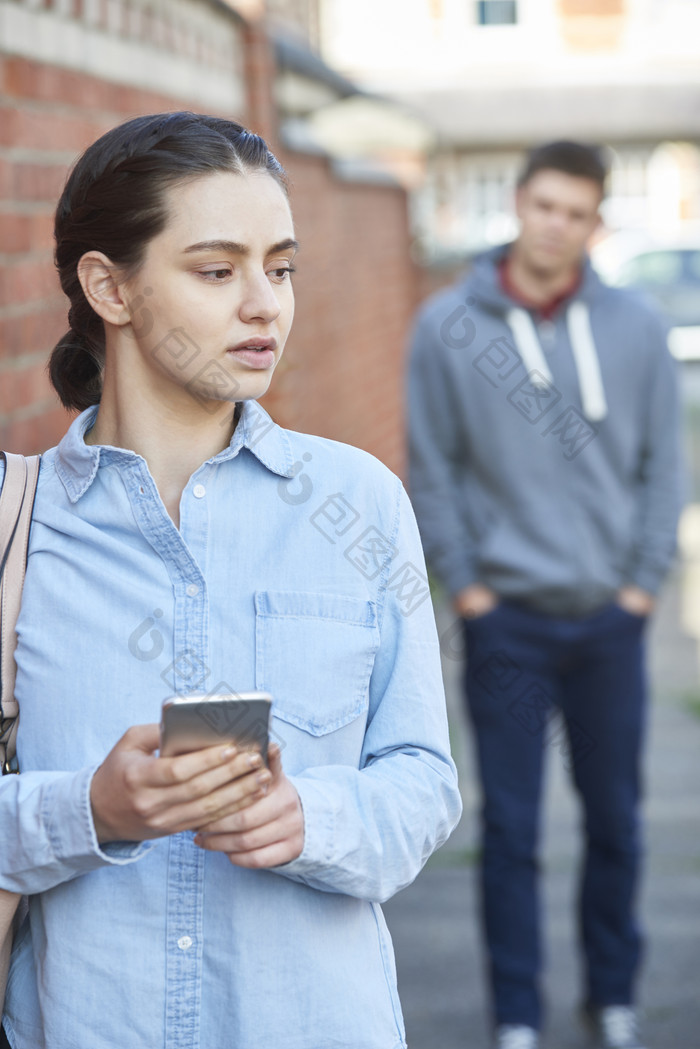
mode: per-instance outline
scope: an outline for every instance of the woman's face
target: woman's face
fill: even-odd
[[[139,363],[161,396],[170,394],[181,404],[196,404],[212,414],[224,402],[259,398],[266,391],[284,348],[293,318],[294,302],[290,273],[297,247],[288,200],[278,183],[264,171],[241,174],[217,172],[167,190],[168,220],[165,229],[148,244],[139,273],[122,287],[131,320],[125,330],[133,337]]]

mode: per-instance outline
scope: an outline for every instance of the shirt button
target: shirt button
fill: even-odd
[[[193,494],[196,498],[200,499],[204,497],[206,493],[206,489],[204,485],[200,484],[196,484],[193,489]]]
[[[199,586],[195,584],[188,584],[186,591],[187,595],[191,597],[197,596],[199,592]]]
[[[188,950],[192,946],[193,942],[192,938],[189,936],[183,936],[178,939],[177,944],[180,949],[184,951]]]

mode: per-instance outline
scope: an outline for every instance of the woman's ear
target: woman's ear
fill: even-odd
[[[91,251],[83,255],[78,263],[77,274],[87,300],[93,309],[105,322],[115,326],[124,326],[130,322],[130,312],[119,282],[117,269],[108,257],[101,252]]]

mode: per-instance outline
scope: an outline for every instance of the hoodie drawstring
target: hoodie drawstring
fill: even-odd
[[[601,421],[607,414],[607,406],[598,357],[592,333],[588,308],[584,302],[576,299],[569,307],[567,313],[567,326],[578,378],[584,415],[591,421]],[[513,308],[506,313],[505,319],[513,334],[517,349],[534,386],[543,386],[553,384],[553,378],[537,335],[531,315],[525,309]]]
[[[553,385],[553,378],[547,363],[530,314],[526,310],[519,308],[512,308],[507,313],[505,318],[513,334],[518,352],[528,373],[531,382],[537,386],[544,386]]]
[[[584,414],[592,421],[602,420],[607,414],[607,406],[600,368],[599,360],[591,328],[588,308],[584,302],[577,300],[570,304],[567,313],[567,322],[571,346],[578,375]]]

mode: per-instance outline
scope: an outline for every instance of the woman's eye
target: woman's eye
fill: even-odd
[[[296,267],[291,266],[272,269],[269,273],[270,277],[276,281],[281,283],[282,282],[288,280],[292,273],[296,272]]]
[[[199,271],[200,275],[207,280],[211,282],[221,282],[231,275],[231,270],[228,268],[217,268],[211,270]]]

